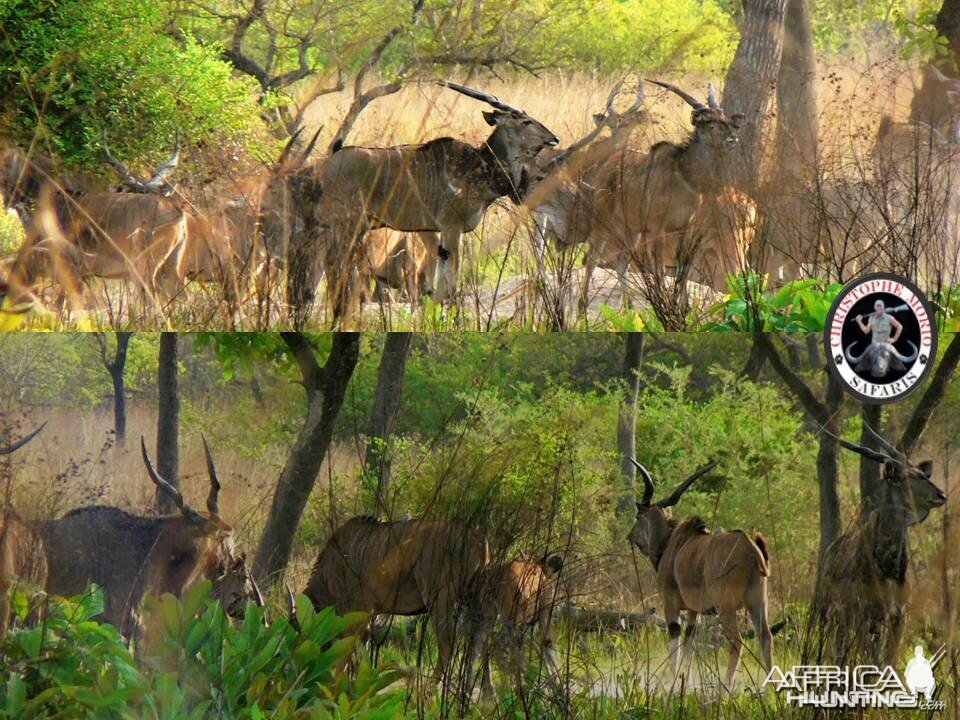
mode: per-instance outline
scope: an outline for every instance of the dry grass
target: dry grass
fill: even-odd
[[[383,307],[370,302],[357,322],[363,329],[470,330],[540,328],[552,327],[549,306],[557,301],[558,276],[570,275],[569,284],[576,287],[580,254],[574,254],[546,270],[533,259],[528,211],[501,200],[490,209],[478,229],[465,239],[460,296],[452,311],[395,301]],[[45,308],[34,316],[29,327],[53,329],[126,328],[275,329],[289,326],[282,273],[260,292],[248,292],[234,312],[218,285],[191,283],[169,301],[157,302],[135,286],[114,281],[91,280],[85,289],[83,302],[63,297],[55,286],[44,291]],[[818,81],[822,169],[825,178],[869,175],[867,156],[882,114],[905,120],[914,88],[920,78],[915,70],[887,58],[866,66],[862,61],[838,63],[822,67]],[[362,115],[347,140],[351,144],[378,146],[417,142],[439,136],[452,136],[477,144],[490,132],[480,115],[484,105],[429,82],[407,85],[401,92],[374,102]],[[602,109],[608,91],[618,78],[549,72],[538,78],[524,77],[505,80],[477,76],[466,81],[523,108],[546,124],[566,143],[581,137],[593,127],[592,115]],[[647,105],[654,123],[637,130],[633,141],[639,148],[664,139],[681,140],[689,131],[689,108],[675,96],[649,87]],[[563,326],[572,329],[603,329],[609,326],[600,314],[601,303],[618,308],[623,301],[615,278],[598,270],[587,315],[572,316]],[[307,116],[308,133],[322,127],[315,157],[322,157],[351,99],[348,92],[322,97]],[[705,288],[692,288],[691,318],[703,316],[718,294]],[[334,322],[323,302],[318,302],[308,324],[328,328]],[[704,94],[709,77],[670,78],[696,94]],[[642,277],[630,277],[624,287],[642,308]],[[229,184],[244,180],[233,174]]]

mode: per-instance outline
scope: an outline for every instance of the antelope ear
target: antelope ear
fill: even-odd
[[[929,479],[933,474],[933,460],[924,460],[917,466],[920,471]]]
[[[563,565],[563,559],[559,554],[555,554],[546,557],[543,563],[543,567],[547,574],[551,575],[559,573],[562,569]]]
[[[606,113],[596,113],[593,115],[593,119],[596,125],[601,125],[606,117]]]
[[[498,122],[501,117],[502,116],[495,111],[483,111],[483,116],[488,125],[494,126],[498,124]]]

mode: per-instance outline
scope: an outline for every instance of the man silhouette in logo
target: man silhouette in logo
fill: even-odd
[[[936,686],[931,663],[924,655],[923,646],[915,646],[915,657],[908,661],[904,673],[904,678],[909,689],[915,694],[923,693],[927,701],[931,701]]]
[[[876,343],[884,343],[895,344],[903,330],[902,324],[886,311],[884,302],[878,299],[874,304],[875,312],[867,316],[867,320],[863,321],[864,315],[859,315],[855,318],[863,333],[868,334],[872,333],[871,342]]]

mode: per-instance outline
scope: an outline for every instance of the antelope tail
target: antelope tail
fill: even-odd
[[[759,556],[757,559],[758,568],[761,574],[765,577],[769,575],[769,552],[766,541],[763,535],[758,532],[755,537],[754,541],[756,548],[759,552]]]

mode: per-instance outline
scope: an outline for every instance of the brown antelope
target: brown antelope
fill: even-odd
[[[135,179],[122,164],[105,151],[108,161],[118,170],[123,182],[122,192],[93,192],[77,195],[66,192],[52,180],[35,187],[40,194],[32,201],[33,208],[24,222],[27,237],[11,268],[10,285],[27,291],[39,275],[60,264],[74,274],[110,278],[134,279],[155,296],[170,298],[184,277],[182,258],[191,226],[197,221],[168,197],[173,192],[166,179],[176,166],[179,158],[179,143],[169,160],[148,180]]]
[[[489,624],[499,621],[502,629],[490,641],[484,650],[481,684],[481,696],[489,698],[494,694],[490,674],[490,660],[493,655],[500,666],[518,678],[523,675],[523,652],[525,628],[536,625],[539,635],[540,655],[551,677],[556,677],[558,671],[551,624],[557,593],[555,580],[564,565],[560,555],[552,555],[539,562],[517,560],[492,566],[486,570],[485,591],[488,599],[484,603]]]
[[[3,511],[0,515],[0,637],[5,633],[10,621],[10,601],[9,594],[12,582],[23,581],[44,588],[47,580],[47,563],[43,542],[31,526],[22,519],[9,504],[8,492]],[[34,431],[10,445],[0,448],[0,456],[9,455],[26,444],[44,429],[45,423]]]
[[[48,592],[67,596],[83,593],[92,582],[104,589],[105,601],[103,619],[116,627],[127,637],[134,635],[139,627],[138,606],[145,593],[178,595],[200,578],[214,580],[214,596],[231,597],[232,591],[218,587],[218,580],[236,587],[237,575],[232,528],[220,517],[218,499],[220,486],[209,450],[204,442],[210,488],[204,514],[188,505],[179,491],[157,474],[141,437],[142,455],[148,474],[160,492],[171,498],[179,509],[177,514],[154,517],[137,516],[115,507],[91,506],[75,509],[60,519],[40,524],[39,531],[47,547],[49,569]]]
[[[487,208],[498,198],[506,196],[518,203],[528,179],[528,165],[543,148],[555,146],[559,139],[542,124],[520,110],[501,102],[497,97],[444,80],[439,84],[493,106],[493,112],[484,112],[484,118],[495,130],[478,148],[452,138],[439,138],[422,144],[382,148],[335,146],[334,152],[323,162],[305,167],[296,184],[295,206],[303,211],[305,238],[299,242],[311,244],[301,261],[309,267],[297,276],[302,286],[290,288],[290,303],[301,308],[312,299],[321,268],[326,275],[328,294],[336,319],[352,313],[352,303],[357,300],[358,257],[365,249],[363,238],[370,229],[384,227],[407,232],[439,232],[441,237],[434,295],[438,301],[449,301],[456,290],[461,236],[478,226]],[[326,243],[318,244],[321,233],[327,235]],[[322,264],[310,259],[322,253]]]
[[[752,538],[742,531],[710,533],[700,518],[694,517],[679,520],[672,517],[670,509],[696,480],[710,472],[718,463],[713,462],[697,470],[664,499],[653,504],[654,486],[649,472],[642,464],[631,458],[644,482],[644,496],[637,504],[637,516],[628,540],[650,559],[656,572],[670,640],[670,653],[675,672],[679,673],[682,664],[688,674],[692,657],[691,639],[696,629],[699,614],[716,611],[722,631],[730,644],[729,661],[724,683],[727,689],[732,690],[743,647],[737,616],[740,608],[746,608],[760,642],[763,663],[768,672],[772,666],[772,634],[768,623],[767,604],[767,578],[769,574],[769,556],[764,538],[758,533]],[[687,622],[681,662],[678,652],[681,631],[680,613],[687,611]]]
[[[695,219],[705,211],[701,206],[720,197],[716,207],[722,208],[728,203],[722,197],[731,183],[732,152],[737,145],[742,116],[734,115],[728,118],[720,107],[716,92],[711,84],[706,105],[672,84],[650,80],[678,95],[692,106],[693,132],[685,143],[658,142],[646,154],[630,148],[620,149],[604,163],[597,175],[596,208],[587,257],[586,287],[593,268],[601,261],[614,265],[621,280],[631,265],[645,272],[657,272],[669,267],[678,272],[681,265],[689,265],[694,271],[692,279],[703,278],[716,285],[720,273],[740,271],[737,256],[745,253],[741,248],[736,254],[722,249],[716,256],[724,262],[722,268],[708,267],[704,254],[707,237],[697,237]]]
[[[914,95],[910,123],[895,122],[888,115],[882,118],[871,154],[877,187],[874,191],[888,236],[882,246],[881,269],[890,269],[912,277],[920,276],[938,284],[953,284],[960,275],[958,256],[960,252],[960,201],[957,190],[960,167],[960,81],[947,78],[931,65],[926,74],[923,88]]]
[[[478,649],[472,633],[463,633],[462,620],[480,626],[480,609],[477,601],[482,593],[483,573],[489,562],[489,548],[484,537],[458,520],[418,520],[382,522],[372,517],[354,517],[336,530],[319,553],[304,593],[317,609],[331,606],[339,614],[356,611],[396,615],[429,615],[437,637],[440,678],[446,679],[458,637],[469,637],[469,656]]]
[[[595,127],[581,139],[564,149],[544,158],[533,181],[531,189],[523,203],[531,210],[534,220],[534,246],[538,258],[542,258],[549,240],[561,249],[588,241],[593,224],[594,194],[597,172],[610,156],[626,147],[635,130],[649,121],[649,115],[643,108],[645,95],[642,82],[638,86],[635,100],[625,111],[615,111],[614,103],[623,85],[618,82],[608,95],[603,112],[594,115]],[[609,128],[610,134],[602,140],[596,139],[604,128]]]
[[[915,92],[911,102],[910,123],[924,124],[936,130],[945,138],[954,131],[960,97],[960,79],[945,76],[932,62],[925,67],[921,87]]]
[[[379,302],[387,299],[387,288],[403,289],[410,303],[417,303],[422,295],[432,295],[438,257],[439,237],[436,233],[406,233],[385,229],[371,230],[366,239],[368,247],[366,254],[369,265],[362,274],[361,286],[366,288],[368,284],[371,276],[376,284],[375,297]]]
[[[914,466],[906,456],[891,443],[865,424],[866,431],[879,445],[881,449],[873,449],[838,438],[840,445],[882,465],[882,475],[876,498],[856,522],[827,549],[818,581],[817,601],[812,612],[813,621],[820,624],[817,635],[824,644],[830,661],[844,661],[866,650],[874,662],[879,639],[886,637],[886,660],[897,661],[903,626],[903,617],[910,593],[907,573],[909,558],[908,531],[926,519],[930,511],[946,504],[946,494],[932,482],[933,464],[929,459]],[[865,634],[874,638],[865,648],[857,643],[866,639]]]

